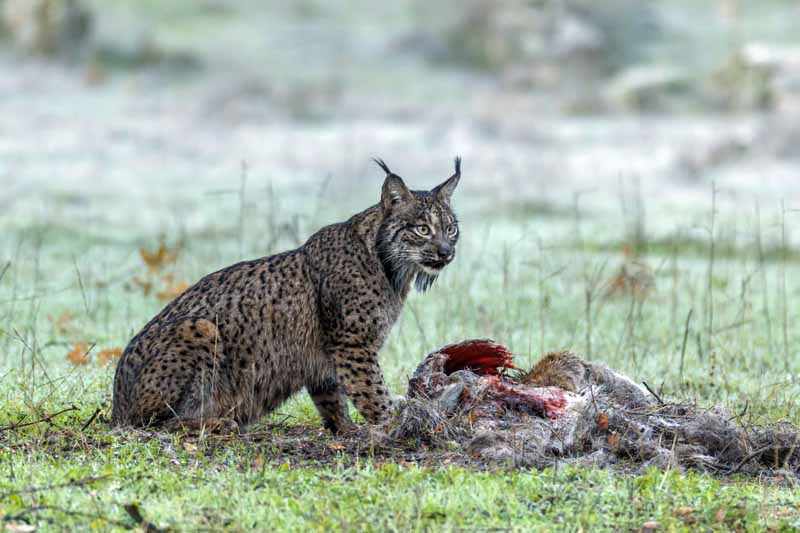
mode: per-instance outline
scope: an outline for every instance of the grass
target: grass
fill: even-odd
[[[82,461],[63,461],[35,454],[31,458],[42,468],[34,474],[20,464],[15,465],[27,474],[16,479],[28,485],[66,483],[79,476],[106,476],[86,487],[55,489],[41,493],[7,496],[7,514],[21,513],[33,499],[37,504],[84,512],[87,516],[71,516],[55,511],[39,513],[64,525],[68,523],[105,529],[114,520],[125,522],[120,502],[137,502],[145,517],[159,525],[186,529],[329,530],[423,530],[486,529],[551,530],[555,528],[593,530],[603,528],[638,529],[648,522],[656,522],[666,529],[761,529],[797,519],[796,492],[753,482],[729,484],[701,475],[651,470],[637,477],[619,476],[606,471],[565,468],[535,472],[495,471],[476,472],[455,467],[424,468],[367,462],[347,467],[334,462],[316,469],[298,469],[286,464],[260,464],[250,449],[240,446],[209,457],[177,448],[172,458],[164,456],[161,446],[150,444],[117,444],[108,452],[92,452]]]
[[[149,523],[177,529],[399,530],[442,529],[635,529],[654,521],[666,529],[746,529],[798,527],[800,494],[782,479],[718,479],[705,474],[652,471],[628,473],[572,468],[516,472],[496,465],[479,472],[452,465],[400,464],[369,456],[345,457],[320,427],[311,402],[301,394],[263,422],[267,431],[303,428],[330,441],[331,453],[314,461],[299,461],[266,442],[217,444],[174,436],[166,440],[109,432],[106,423],[114,365],[100,366],[96,355],[101,349],[120,348],[163,304],[156,293],[239,259],[283,250],[324,220],[335,220],[368,197],[331,202],[341,207],[318,210],[319,202],[281,211],[272,197],[292,192],[254,187],[244,204],[235,189],[223,196],[176,191],[198,210],[189,224],[175,212],[161,214],[157,225],[114,222],[107,206],[48,194],[41,198],[48,214],[43,217],[22,205],[0,219],[0,349],[0,514],[7,524],[33,523],[42,528],[122,528],[134,524],[123,507],[134,503]],[[636,260],[649,266],[655,288],[642,299],[626,292],[608,296],[607,285],[625,260],[617,231],[593,231],[596,227],[612,227],[608,213],[590,212],[569,219],[550,211],[487,214],[487,206],[465,203],[458,259],[430,294],[412,296],[382,355],[388,381],[398,394],[421,357],[436,347],[463,338],[490,336],[508,345],[526,366],[545,350],[570,349],[606,363],[656,387],[661,395],[724,405],[753,423],[783,419],[798,423],[794,319],[797,270],[796,255],[781,237],[787,223],[778,212],[763,211],[763,221],[749,221],[748,246],[715,236],[716,255],[709,256],[711,239],[701,240],[653,240]],[[162,239],[177,259],[149,273],[137,249],[155,250]],[[89,353],[86,364],[73,365],[65,358],[75,345]],[[686,229],[662,220],[660,231],[684,234]],[[723,207],[714,220],[718,228],[729,227]],[[68,408],[52,420],[37,421]],[[277,209],[264,216],[265,205]],[[711,219],[701,212],[693,220]],[[690,308],[694,318],[685,326]]]

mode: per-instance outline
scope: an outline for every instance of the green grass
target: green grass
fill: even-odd
[[[190,281],[241,258],[271,253],[294,245],[294,233],[308,235],[314,226],[339,218],[354,205],[367,205],[368,196],[331,202],[339,207],[317,211],[317,201],[264,216],[263,207],[274,204],[266,191],[252,194],[240,220],[238,198],[172,191],[177,206],[183,194],[195,210],[191,223],[181,219],[178,211],[148,212],[126,223],[112,217],[125,198],[85,204],[58,194],[42,194],[47,216],[22,203],[0,220],[0,271],[8,264],[0,284],[0,426],[30,423],[75,406],[51,420],[0,432],[0,516],[8,523],[32,522],[43,529],[121,527],[132,524],[123,505],[135,503],[150,523],[177,529],[399,530],[454,529],[576,530],[635,529],[653,520],[666,529],[762,529],[800,526],[798,491],[779,479],[718,479],[706,474],[651,471],[642,473],[563,468],[545,471],[509,470],[494,465],[479,471],[441,464],[395,464],[379,456],[339,457],[333,452],[312,462],[298,461],[266,442],[216,444],[173,436],[165,440],[109,432],[106,423],[114,366],[98,366],[95,354],[102,349],[120,347],[164,304],[154,294],[166,285],[163,274]],[[533,363],[542,351],[569,349],[612,366],[659,389],[663,396],[726,406],[752,423],[779,420],[799,421],[795,319],[798,269],[795,252],[758,254],[754,221],[736,222],[749,241],[736,243],[715,232],[715,259],[711,263],[711,239],[660,240],[656,235],[637,261],[650,265],[655,287],[643,300],[624,294],[607,296],[607,283],[625,260],[619,248],[624,221],[607,212],[581,214],[573,220],[549,211],[504,213],[464,201],[459,256],[430,294],[412,296],[381,357],[390,385],[398,393],[421,358],[437,346],[465,338],[492,337],[512,348],[524,366]],[[325,437],[310,401],[301,394],[269,419]],[[148,274],[137,249],[155,249],[162,238],[178,250],[177,260],[157,276]],[[779,214],[765,211],[760,238],[763,251],[783,247]],[[652,233],[684,235],[684,220],[710,220],[706,212],[662,220]],[[74,343],[94,345],[87,365],[75,366],[64,359]],[[682,369],[680,361],[686,314],[693,309]],[[151,276],[155,289],[146,295],[137,281]],[[715,222],[718,228],[730,227],[722,208]],[[98,408],[101,413],[88,428],[82,428]],[[80,480],[101,478],[84,486]]]
[[[637,529],[654,520],[667,530],[684,528],[757,530],[798,521],[796,505],[797,491],[753,482],[726,483],[701,475],[651,470],[639,476],[619,476],[606,471],[565,468],[528,472],[496,470],[477,472],[455,467],[424,468],[366,461],[356,466],[341,466],[335,461],[316,469],[294,468],[288,464],[259,465],[252,451],[244,446],[231,447],[209,457],[175,447],[174,457],[166,457],[160,445],[113,443],[108,450],[93,450],[81,458],[64,458],[34,452],[24,458],[13,458],[10,465],[18,471],[14,482],[23,486],[51,485],[89,476],[102,478],[82,488],[58,488],[38,493],[5,497],[4,511],[8,515],[23,512],[32,503],[86,513],[85,518],[49,510],[39,515],[53,519],[55,524],[107,528],[115,521],[126,522],[121,506],[134,501],[148,520],[162,527],[192,530],[220,528],[293,531],[354,529],[378,531],[507,529],[518,530],[556,530]],[[36,463],[35,472],[27,464]]]

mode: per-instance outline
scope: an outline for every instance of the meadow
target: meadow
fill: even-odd
[[[291,247],[321,224],[341,218],[358,200],[322,189],[285,209],[275,200],[285,193],[253,174],[225,191],[181,190],[171,202],[194,206],[190,228],[178,209],[165,212],[154,229],[118,217],[103,198],[74,199],[47,193],[1,217],[3,262],[0,283],[2,360],[0,432],[0,510],[8,528],[127,528],[135,525],[130,512],[139,513],[151,527],[178,529],[396,530],[459,529],[636,529],[644,527],[760,530],[798,527],[798,493],[790,475],[777,471],[761,479],[672,471],[625,472],[567,467],[535,471],[497,465],[469,468],[439,464],[396,462],[367,454],[355,457],[337,451],[337,440],[323,431],[310,400],[301,394],[248,432],[269,434],[302,433],[325,442],[330,452],[301,461],[265,440],[219,441],[207,436],[110,431],[107,424],[115,358],[135,331],[188,283],[226,264]],[[464,200],[458,258],[430,293],[412,296],[381,357],[392,391],[403,394],[407,378],[425,354],[444,344],[466,338],[491,337],[507,345],[525,365],[546,351],[568,349],[650,383],[662,397],[724,406],[751,425],[782,420],[798,423],[794,317],[798,256],[788,244],[789,211],[763,208],[748,219],[729,207],[710,208],[718,193],[709,192],[709,210],[660,216],[657,227],[638,212],[547,209],[529,204],[494,206]]]

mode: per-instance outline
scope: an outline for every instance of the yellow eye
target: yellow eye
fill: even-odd
[[[420,225],[415,227],[415,229],[418,234],[422,236],[428,236],[430,233],[430,228],[426,225]]]

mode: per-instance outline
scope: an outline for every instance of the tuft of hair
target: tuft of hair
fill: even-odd
[[[388,247],[388,243],[380,240],[377,244],[379,258],[383,266],[390,283],[395,291],[399,293],[409,284],[413,282],[416,290],[421,293],[427,291],[433,285],[437,278],[436,274],[429,274],[420,270],[407,261],[394,255]]]
[[[373,158],[372,160],[379,166],[380,166],[383,171],[388,175],[393,174],[386,163],[381,159],[379,158]]]
[[[384,240],[380,240],[377,244],[378,255],[387,276],[393,288],[396,292],[400,292],[406,284],[411,282],[411,278],[415,275],[415,270],[411,264],[396,255],[392,253],[389,242]]]
[[[469,437],[460,419],[456,417],[450,416],[443,412],[438,402],[420,398],[405,399],[386,426],[388,432],[386,440],[395,445],[399,443],[412,444],[416,447],[423,443],[442,448],[449,442],[455,440],[464,440]]]
[[[454,161],[455,165],[455,174],[460,175],[461,171],[461,158],[460,156],[456,156]]]
[[[433,285],[437,278],[437,275],[429,274],[421,271],[416,274],[415,283],[415,287],[417,292],[424,293]]]

